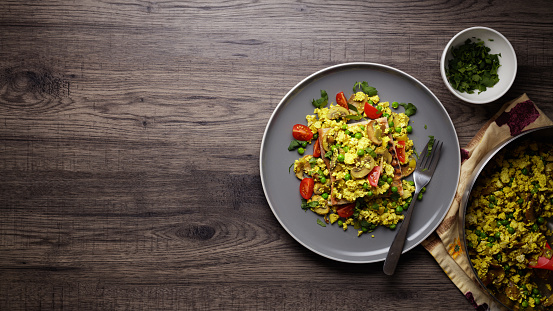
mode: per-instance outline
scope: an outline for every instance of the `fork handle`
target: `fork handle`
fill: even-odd
[[[388,275],[393,275],[403,250],[411,218],[414,208],[415,202],[420,190],[416,190],[407,212],[398,232],[391,245],[384,263],[383,268],[384,273]]]

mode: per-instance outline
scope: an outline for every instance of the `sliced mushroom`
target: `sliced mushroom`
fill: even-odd
[[[324,193],[325,188],[324,184],[320,183],[321,182],[316,182],[314,185],[314,194],[319,195],[323,193]]]
[[[327,152],[330,150],[335,141],[335,137],[329,133],[331,131],[326,131],[321,139],[323,149]]]
[[[359,179],[364,177],[368,175],[375,165],[375,161],[374,160],[370,155],[365,155],[359,162],[363,164],[359,167],[356,167],[352,169],[351,169],[350,173],[353,178],[355,178]]]
[[[319,215],[325,215],[329,213],[330,209],[328,206],[327,202],[319,195],[314,195],[311,199],[310,201],[313,202],[313,201],[324,202],[323,204],[319,204],[317,207],[313,208],[311,208],[311,210]]]
[[[343,118],[349,114],[349,110],[341,106],[334,106],[329,109],[327,116],[328,119],[336,119]]]
[[[382,131],[380,126],[377,121],[373,120],[372,120],[367,124],[366,129],[367,136],[374,144],[379,145],[383,144],[382,143],[381,137],[382,135]]]
[[[412,156],[407,165],[402,165],[401,168],[402,173],[402,177],[406,177],[413,173],[416,167],[416,161]]]
[[[309,167],[310,169],[310,164],[308,167],[309,161],[309,159],[313,156],[309,155],[305,155],[300,159],[299,159],[297,163],[294,164],[294,170],[295,174],[298,179],[303,180],[304,176],[304,173],[307,173],[307,168]]]
[[[387,161],[385,162],[389,164],[391,163],[393,158],[391,154],[388,150],[385,150],[383,154],[384,160]]]

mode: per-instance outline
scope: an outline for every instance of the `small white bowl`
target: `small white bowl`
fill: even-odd
[[[484,27],[471,27],[460,32],[453,37],[446,46],[442,54],[440,66],[440,70],[443,80],[447,87],[455,96],[464,101],[475,104],[483,104],[492,102],[498,99],[507,92],[515,80],[517,69],[517,60],[515,52],[509,41],[500,33],[490,28]],[[475,42],[479,39],[483,41],[485,45],[491,49],[489,54],[497,54],[501,53],[501,57],[499,57],[500,65],[498,69],[499,82],[495,85],[485,91],[478,94],[479,90],[475,90],[473,94],[469,94],[465,92],[460,92],[452,87],[446,76],[446,70],[449,60],[453,58],[451,52],[452,49],[463,44],[468,38]]]

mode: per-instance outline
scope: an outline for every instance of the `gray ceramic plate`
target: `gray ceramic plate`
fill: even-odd
[[[300,207],[299,181],[293,172],[289,173],[289,166],[300,156],[294,151],[288,151],[287,147],[292,139],[292,126],[297,123],[306,124],[305,116],[313,113],[312,99],[319,98],[321,89],[326,90],[329,96],[329,102],[335,102],[335,95],[343,90],[348,98],[356,81],[366,81],[377,89],[382,101],[412,102],[418,109],[417,113],[410,118],[413,132],[411,136],[419,153],[423,149],[431,135],[444,142],[441,158],[435,174],[422,201],[417,202],[409,230],[404,252],[415,247],[433,232],[445,216],[454,196],[460,173],[460,149],[455,129],[446,110],[433,93],[416,79],[401,71],[388,66],[371,63],[347,63],[333,66],[312,74],[297,85],[282,99],[271,116],[264,133],[260,153],[260,175],[266,198],[275,216],[288,233],[304,246],[316,253],[331,259],[353,263],[370,263],[384,260],[396,232],[384,227],[377,228],[374,232],[357,237],[357,231],[352,226],[345,232],[335,224],[322,227],[315,220],[323,218],[310,211],[304,212]],[[306,152],[311,154],[313,146],[309,146]],[[404,112],[401,106],[397,111]]]

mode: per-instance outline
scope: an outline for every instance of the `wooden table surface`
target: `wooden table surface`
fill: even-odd
[[[398,1],[117,1],[26,1],[2,1],[0,12],[0,310],[473,310],[471,305],[421,245],[404,255],[393,278],[382,274],[382,263],[350,264],[329,260],[304,248],[283,229],[271,211],[261,188],[259,154],[264,128],[281,98],[303,78],[330,65],[356,61],[381,63],[405,71],[426,85],[442,102],[453,121],[462,147],[504,102],[525,93],[552,119],[553,113],[553,6],[550,1]],[[439,60],[447,41],[461,29],[479,25],[494,28],[508,37],[518,56],[518,75],[509,93],[490,105],[466,105],[447,91],[439,74]]]

